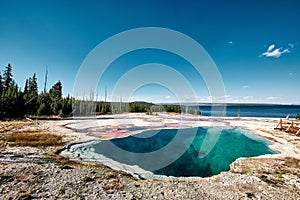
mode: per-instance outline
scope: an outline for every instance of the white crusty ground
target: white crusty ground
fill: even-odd
[[[283,132],[277,131],[273,129],[279,119],[234,118],[218,119],[211,122],[210,118],[185,115],[185,116],[165,114],[156,116],[149,116],[141,114],[125,114],[116,116],[115,119],[101,119],[113,116],[98,116],[99,120],[91,119],[62,120],[52,121],[40,121],[29,128],[37,127],[58,134],[62,134],[68,143],[84,142],[102,139],[109,139],[109,134],[99,134],[99,130],[105,130],[109,127],[114,130],[118,127],[141,126],[150,128],[187,127],[208,126],[212,125],[236,127],[248,130],[255,134],[267,138],[275,143],[270,147],[281,154],[262,156],[255,161],[251,160],[253,174],[242,173],[242,166],[247,165],[248,159],[240,158],[231,165],[232,170],[209,178],[171,179],[155,180],[142,180],[127,174],[101,165],[84,164],[70,164],[70,169],[64,168],[58,163],[49,158],[48,153],[55,151],[51,149],[40,149],[28,147],[8,147],[1,149],[0,158],[1,167],[0,195],[1,199],[30,199],[34,198],[41,199],[300,199],[300,178],[296,173],[288,174],[283,174],[283,182],[278,185],[265,182],[255,173],[260,171],[260,166],[264,159],[277,159],[283,159],[287,157],[299,158],[299,137]],[[264,172],[269,176],[275,166],[264,165]],[[134,132],[123,133],[123,136],[138,133]],[[72,159],[77,156],[68,154]],[[299,168],[292,168],[296,172]]]

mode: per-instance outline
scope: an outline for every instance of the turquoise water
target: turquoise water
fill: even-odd
[[[181,129],[179,134],[177,129],[164,129],[157,131],[145,131],[136,136],[131,136],[124,138],[115,139],[108,141],[104,141],[94,144],[95,153],[101,154],[114,160],[129,165],[137,165],[146,170],[151,171],[156,174],[171,176],[194,176],[207,177],[218,174],[223,171],[227,171],[231,168],[228,166],[238,158],[243,157],[252,157],[267,154],[276,154],[267,146],[272,144],[268,141],[239,129],[223,129],[215,145],[209,153],[202,158],[201,156],[201,147],[209,129],[207,128],[191,128],[189,129]],[[160,149],[164,149],[169,143],[174,141],[175,135],[178,139],[178,133],[180,138],[173,148],[161,152],[156,158],[147,160],[147,153],[156,151]],[[176,157],[175,161],[170,164],[159,169],[152,170],[154,163],[161,164],[158,162],[172,159],[168,157]],[[112,143],[125,151],[122,152],[115,151],[111,147],[111,143]],[[186,147],[184,153],[182,154],[177,150],[183,147]],[[197,131],[195,136],[192,131]]]

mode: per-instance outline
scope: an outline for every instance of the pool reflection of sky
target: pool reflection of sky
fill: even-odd
[[[244,134],[242,130],[238,129],[224,129],[221,134],[219,139],[210,153],[205,158],[199,158],[200,149],[207,132],[208,128],[198,128],[197,131],[196,137],[188,136],[189,129],[185,129],[186,133],[182,133],[182,141],[187,147],[187,149],[183,155],[179,155],[177,160],[171,164],[160,169],[153,171],[154,174],[157,174],[171,176],[195,176],[206,177],[218,174],[223,171],[227,171],[231,168],[228,166],[238,158],[243,157],[252,157],[267,154],[272,154],[276,153],[268,148],[269,142],[261,138],[257,139],[259,137],[248,137],[252,135]],[[156,131],[146,131],[139,134],[148,134],[147,138],[131,136],[124,138],[112,139],[111,142],[126,151],[137,153],[146,153],[158,150],[169,144],[177,134],[177,129],[163,129],[158,132]],[[139,165],[139,161],[134,156],[123,155],[116,154],[112,151],[108,151],[105,148],[105,144],[111,141],[102,141],[102,142],[94,144],[95,153],[101,154],[116,161],[131,165]],[[175,152],[164,152],[159,159],[163,159]]]

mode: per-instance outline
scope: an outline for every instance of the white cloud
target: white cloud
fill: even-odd
[[[230,95],[225,95],[220,98],[225,98],[226,99],[230,98]]]
[[[292,48],[294,48],[295,44],[289,43],[288,45]]]
[[[275,45],[273,44],[271,45],[270,45],[267,51],[268,52],[269,52],[275,48]]]
[[[229,100],[232,102],[240,102],[240,97],[233,97]]]
[[[297,74],[298,73],[294,73],[290,72],[289,75],[292,76],[296,76]]]
[[[242,87],[245,89],[248,89],[250,87],[246,85]]]
[[[214,102],[218,102],[220,103],[231,100],[231,96],[229,95],[226,95],[222,96],[205,96],[199,100],[203,100],[211,102],[211,101]]]
[[[169,99],[170,99],[170,96],[167,96],[164,98]]]
[[[207,96],[206,99],[210,101],[215,101],[216,99],[216,97],[214,96]]]
[[[265,100],[278,100],[279,98],[278,97],[270,96],[271,97],[266,97]]]
[[[250,100],[254,98],[253,96],[246,96],[242,98],[245,100]]]
[[[273,44],[269,46],[267,51],[263,53],[262,54],[261,56],[271,57],[278,58],[283,54],[288,53],[290,52],[288,48],[287,48],[283,50],[282,49],[282,48],[273,49],[275,48],[275,45]]]

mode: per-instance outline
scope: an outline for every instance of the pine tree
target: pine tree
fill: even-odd
[[[13,78],[12,71],[12,67],[9,63],[5,68],[3,76],[4,86],[4,87],[6,90],[13,85]]]
[[[67,97],[62,100],[62,113],[65,115],[70,115],[72,112],[72,99],[69,94]]]
[[[35,72],[33,76],[26,80],[24,90],[24,94],[23,98],[25,102],[25,109],[26,114],[34,115],[36,112],[39,106],[37,103],[38,91],[37,80]]]
[[[29,90],[29,83],[28,79],[26,79],[24,89],[24,94],[27,94]]]
[[[49,93],[43,93],[39,95],[37,99],[37,103],[38,107],[36,113],[38,116],[45,115],[51,115],[52,111],[51,113],[51,99]]]
[[[3,77],[3,81],[1,81],[2,88],[1,97],[1,113],[0,117],[2,118],[4,117],[5,118],[18,117],[16,112],[15,111],[18,101],[18,87],[15,83],[13,79],[12,71],[12,67],[9,63],[5,68],[4,70]]]
[[[1,99],[1,95],[3,90],[3,83],[1,73],[0,74],[0,97]]]
[[[29,82],[29,90],[31,94],[36,96],[37,94],[38,96],[38,88],[36,75],[35,72],[32,78],[31,77],[31,82]]]
[[[61,110],[62,90],[62,85],[60,81],[57,82],[57,83],[53,85],[49,92],[50,94],[51,99],[52,103],[52,108],[53,114],[57,115],[59,110],[60,108]]]
[[[72,103],[75,102],[75,99],[69,96],[65,98],[62,97],[62,85],[60,81],[53,85],[49,92],[46,91],[47,75],[47,68],[46,71],[46,75],[45,80],[44,91],[39,96],[38,91],[38,87],[36,74],[34,72],[33,76],[26,79],[24,88],[23,93],[13,79],[12,67],[9,63],[3,71],[3,74],[0,73],[0,119],[11,118],[17,118],[22,117],[26,114],[33,115],[46,115],[57,114],[62,113],[66,115],[72,114]]]
[[[3,102],[2,101],[3,111],[4,117],[12,118],[13,117],[18,117],[15,109],[16,109],[18,100],[18,90],[16,90],[17,85],[16,87],[10,87],[3,92],[2,94],[2,98]]]
[[[0,119],[2,119],[3,111],[3,103],[2,99],[3,87],[3,83],[1,73],[0,74]]]

